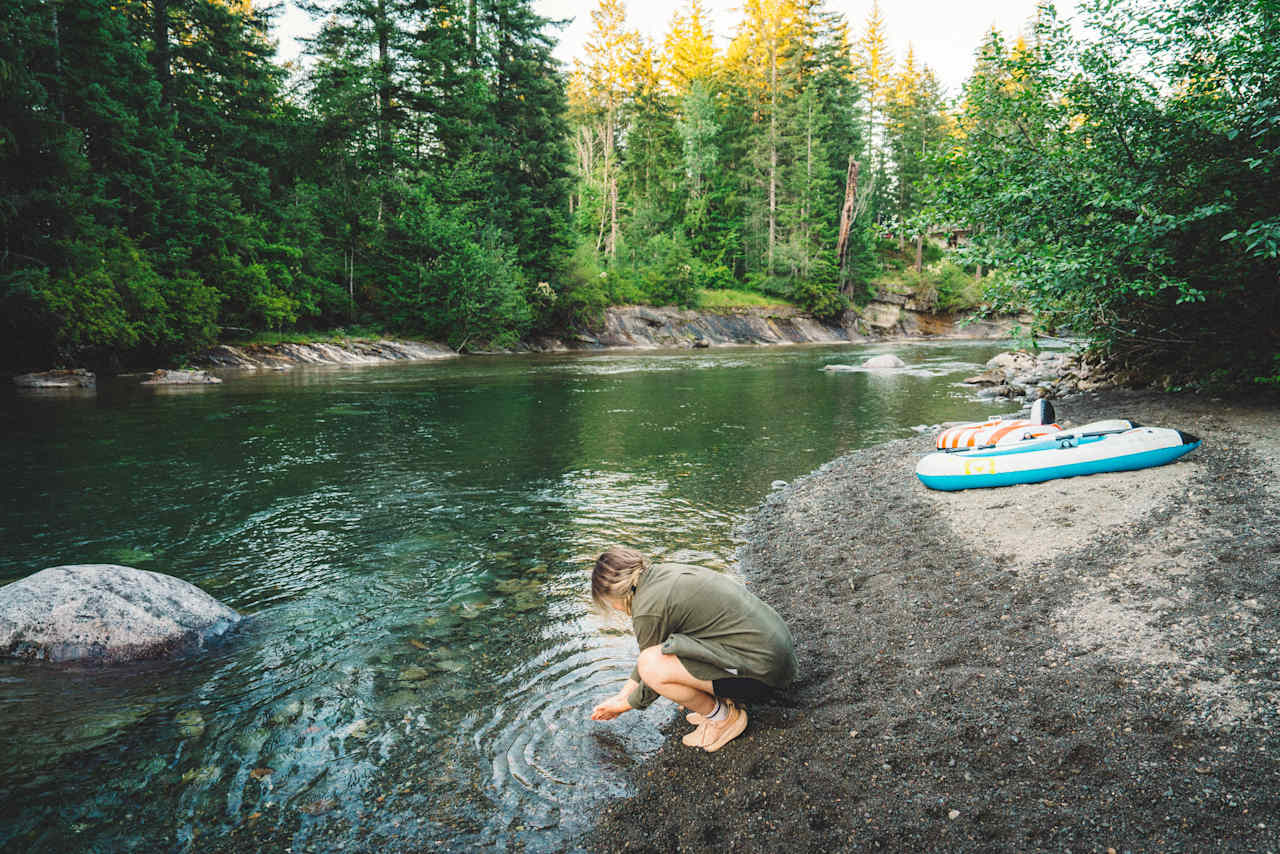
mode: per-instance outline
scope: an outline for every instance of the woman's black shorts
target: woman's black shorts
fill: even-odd
[[[774,689],[765,683],[749,677],[727,677],[712,680],[715,696],[720,697],[727,697],[747,701],[760,699],[772,693]]]

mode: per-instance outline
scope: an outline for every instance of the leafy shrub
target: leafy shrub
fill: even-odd
[[[641,275],[642,285],[649,302],[659,305],[674,305],[689,307],[695,304],[698,284],[695,280],[694,269],[695,261],[686,242],[680,237],[674,238],[659,234],[647,242],[646,248],[649,261]]]
[[[975,307],[982,302],[984,290],[981,282],[956,264],[947,261],[934,276],[938,308],[946,313]]]
[[[721,263],[710,264],[694,259],[693,264],[693,275],[695,283],[695,288],[710,290],[726,290],[736,288],[737,282],[730,269]]]
[[[598,256],[590,239],[581,239],[573,252],[565,279],[552,312],[553,323],[558,320],[571,324],[583,323],[590,324],[598,322],[603,311],[610,301],[606,285],[607,274],[599,263]]]
[[[840,291],[837,279],[837,272],[834,264],[824,259],[816,260],[812,276],[804,279],[798,278],[793,282],[789,296],[791,300],[804,310],[818,318],[827,319],[833,318],[844,312],[849,306],[849,301]]]

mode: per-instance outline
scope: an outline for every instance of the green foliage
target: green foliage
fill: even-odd
[[[782,299],[794,298],[826,317],[840,313],[851,294],[862,294],[873,265],[865,210],[854,225],[843,269],[833,269],[849,158],[865,152],[864,97],[855,84],[848,50],[849,36],[844,19],[818,3],[781,3],[776,9],[746,8],[736,47],[723,62],[703,63],[696,74],[684,74],[675,53],[657,58],[642,49],[635,50],[625,73],[594,54],[576,68],[571,113],[578,164],[574,227],[581,241],[594,246],[608,272],[601,289],[610,300],[688,303],[692,291],[742,287]],[[615,205],[611,176],[615,158],[619,163]],[[628,34],[610,31],[622,45]],[[616,217],[619,237],[614,242],[612,226]]]
[[[984,282],[952,261],[945,261],[939,264],[927,266],[919,273],[909,270],[902,272],[896,280],[905,289],[914,293],[917,300],[935,311],[950,313],[979,308],[988,294]]]
[[[147,5],[85,0],[72,4],[14,0],[0,16],[0,102],[7,120],[0,136],[0,246],[0,327],[4,364],[91,363],[100,370],[173,358],[213,342],[219,325],[281,331],[367,321],[387,330],[426,332],[461,346],[511,341],[556,314],[568,253],[568,183],[564,91],[543,27],[527,0],[401,0],[373,5],[355,0],[323,0],[309,6],[326,20],[312,46],[315,55],[296,100],[284,96],[285,69],[272,63],[268,13],[222,0],[158,0]]]
[[[709,275],[701,262],[694,258],[688,243],[681,235],[671,236],[658,233],[633,250],[628,244],[621,245],[619,254],[630,263],[617,263],[611,266],[605,279],[610,294],[615,302],[691,307],[697,302],[697,290],[709,279],[714,280],[714,275]]]
[[[1280,352],[1273,354],[1270,372],[1263,375],[1254,377],[1253,381],[1257,384],[1268,386],[1275,388],[1280,388]]]
[[[642,275],[643,287],[648,300],[654,304],[666,304],[690,307],[696,302],[696,294],[699,284],[694,274],[695,262],[687,244],[681,239],[675,239],[660,235],[649,242],[647,248],[647,257],[651,260],[645,265]]]
[[[1085,8],[1088,37],[1079,37],[1047,15],[1031,47],[1012,51],[993,38],[966,88],[965,142],[950,159],[945,201],[968,222],[980,224],[967,257],[987,267],[1001,266],[1011,279],[1004,305],[1036,312],[1042,329],[1063,323],[1086,336],[1119,366],[1141,373],[1208,376],[1217,368],[1258,375],[1280,342],[1275,280],[1277,201],[1280,197],[1280,110],[1272,85],[1280,76],[1280,17],[1268,0],[1197,0],[1169,6],[1124,0],[1092,3]]]
[[[698,290],[726,290],[734,288],[736,283],[731,270],[722,264],[716,263],[708,264],[694,257],[692,262],[694,285]]]
[[[591,243],[582,239],[573,253],[565,279],[565,286],[561,289],[555,310],[558,321],[564,325],[599,324],[604,310],[611,302],[606,288],[608,275],[599,262],[599,257]]]
[[[381,288],[375,294],[380,315],[389,319],[393,326],[445,339],[459,350],[476,343],[503,345],[513,343],[532,324],[532,310],[525,293],[523,276],[500,242],[496,229],[477,228],[465,207],[442,205],[422,189],[400,200],[397,216],[389,225],[378,267],[383,271]]]
[[[837,283],[837,271],[831,262],[819,261],[813,278],[794,279],[789,297],[798,306],[819,318],[829,319],[837,317],[850,307],[850,301],[840,290]]]

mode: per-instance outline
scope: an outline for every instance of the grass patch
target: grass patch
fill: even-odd
[[[708,310],[742,308],[793,307],[793,303],[774,295],[767,295],[756,292],[732,289],[700,289],[697,293],[696,308]]]

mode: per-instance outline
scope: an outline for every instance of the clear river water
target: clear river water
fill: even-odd
[[[223,385],[190,389],[103,388],[96,397],[0,393],[0,585],[52,565],[117,562],[190,580],[248,617],[232,634],[202,653],[176,661],[123,667],[59,667],[0,660],[0,848],[7,851],[406,850],[564,850],[607,799],[628,794],[628,773],[663,742],[659,727],[674,711],[665,701],[607,724],[587,721],[589,709],[626,679],[636,648],[624,625],[590,613],[586,582],[593,557],[612,543],[630,544],[654,556],[735,572],[735,528],[780,480],[790,480],[851,449],[912,434],[912,425],[974,419],[1013,408],[979,401],[959,382],[1002,348],[1000,341],[466,358],[441,362],[295,370],[230,376]],[[892,351],[909,363],[906,370],[841,373],[820,370]]]

